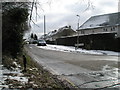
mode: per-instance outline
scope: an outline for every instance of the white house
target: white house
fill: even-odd
[[[81,35],[87,35],[91,34],[106,33],[116,33],[116,37],[120,37],[120,12],[116,12],[118,13],[105,14],[103,15],[93,16],[90,18],[84,23],[79,27],[79,30],[77,30],[80,36]]]

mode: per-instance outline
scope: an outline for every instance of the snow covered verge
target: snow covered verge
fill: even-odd
[[[15,62],[12,63],[18,67],[16,68],[11,67],[14,69],[10,70],[9,70],[2,65],[0,65],[0,81],[1,79],[0,84],[0,89],[9,88],[14,88],[12,87],[16,84],[19,84],[17,88],[21,88],[23,86],[28,82],[28,78],[23,75],[25,74],[23,74],[21,69],[20,71],[20,65],[19,65]]]
[[[46,46],[36,46],[39,48],[51,50],[61,51],[65,52],[69,52],[80,53],[89,54],[102,55],[108,55],[119,56],[120,54],[120,52],[109,51],[99,50],[87,50],[79,48],[80,49],[75,50],[75,47],[71,46],[55,45],[46,44],[48,45]]]

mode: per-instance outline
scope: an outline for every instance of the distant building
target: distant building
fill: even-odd
[[[57,30],[52,31],[47,34],[47,36],[46,40],[53,41],[54,41],[59,38],[70,36],[74,35],[76,32],[77,31],[75,31],[70,27],[72,26],[65,26],[61,28],[60,28]]]
[[[84,23],[80,26],[78,31],[79,33],[79,35],[86,35],[93,34],[108,33],[116,33],[116,37],[120,37],[120,29],[119,31],[120,27],[120,12],[117,13],[107,14],[95,16],[93,16],[90,18]]]

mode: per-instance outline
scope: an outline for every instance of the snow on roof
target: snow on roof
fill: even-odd
[[[55,30],[50,32],[46,35],[48,36],[51,36],[57,33],[57,30]]]
[[[64,31],[65,30],[70,30],[71,29],[72,31],[71,26],[65,26],[60,28],[59,28],[57,32],[58,33],[60,33]]]
[[[68,35],[72,33],[76,33],[75,32],[72,28],[71,30],[71,26],[65,26],[63,27],[62,27],[57,30],[52,31],[47,34],[47,36],[48,38],[52,36],[58,36],[56,37],[61,36],[65,36],[67,32]]]
[[[80,26],[80,29],[93,28],[99,27],[108,26],[120,25],[120,18],[117,17],[120,17],[120,13],[113,13],[111,14],[107,14],[95,16],[93,16],[90,18],[84,23]]]

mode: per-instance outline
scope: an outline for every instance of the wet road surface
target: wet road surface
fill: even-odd
[[[118,56],[114,56],[98,55],[93,55],[77,53],[72,53],[56,51],[51,50],[47,50],[41,49],[34,45],[26,45],[25,48],[29,55],[41,65],[46,69],[50,71],[51,73],[59,76],[67,80],[68,81],[73,85],[79,88],[107,88],[120,87],[119,82],[120,84],[119,62],[119,58]]]

